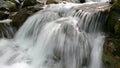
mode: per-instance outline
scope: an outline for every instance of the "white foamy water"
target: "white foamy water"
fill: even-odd
[[[0,42],[0,68],[102,68],[102,62],[101,58],[102,54],[102,49],[104,41],[104,35],[102,31],[101,27],[104,23],[106,18],[101,12],[100,10],[96,9],[92,13],[88,11],[77,10],[77,8],[81,10],[84,5],[89,5],[98,4],[96,3],[89,3],[81,4],[69,3],[63,4],[65,3],[62,3],[58,4],[53,4],[42,10],[36,13],[32,16],[28,18],[24,24],[18,31],[13,39],[1,39]]]
[[[111,0],[85,0],[88,2],[109,2]]]

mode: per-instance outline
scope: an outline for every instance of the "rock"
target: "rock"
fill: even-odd
[[[52,0],[47,0],[46,4],[52,4],[52,3],[56,4],[60,1]]]
[[[111,6],[108,4],[101,4],[95,3],[97,4],[85,4],[81,6],[81,5],[76,8],[77,12],[79,10],[81,10],[92,13],[98,11],[98,10],[106,15],[107,14],[109,13],[109,10]]]
[[[109,3],[111,4],[115,3],[115,0],[110,0]]]
[[[30,6],[32,6],[38,3],[36,0],[24,0],[23,5],[23,7]]]
[[[1,23],[11,24],[9,23],[12,22],[12,20],[10,19],[6,19],[4,20],[0,20],[0,24]]]
[[[80,3],[80,0],[47,0],[47,4],[56,3],[54,4],[64,1],[75,3]]]
[[[84,3],[86,1],[84,0],[80,0],[80,3]]]
[[[20,10],[15,14],[17,15],[13,16],[13,17],[12,21],[13,19],[12,25],[18,28],[22,25],[22,23],[26,20],[29,15],[27,12],[28,12],[28,9],[26,8],[24,8]]]
[[[18,12],[12,12],[10,13],[8,18],[13,19],[14,17],[17,13]]]
[[[10,1],[3,1],[2,5],[1,3],[0,9],[3,8],[10,11],[16,11],[17,9],[16,4]]]
[[[38,4],[34,6],[29,6],[21,9],[16,13],[11,14],[11,16],[10,16],[12,19],[13,20],[12,25],[17,28],[19,28],[29,16],[42,9],[40,6],[40,4]]]
[[[114,27],[115,33],[116,35],[120,35],[120,19],[118,19],[118,21],[115,25]]]
[[[119,11],[120,11],[120,1],[119,0],[113,4],[113,6],[111,8],[110,12],[108,17],[108,20],[107,20],[107,31],[113,34],[117,34],[118,35],[119,33],[118,33],[119,27],[118,27],[119,26],[118,20],[120,19],[120,12]],[[117,27],[118,27],[118,28]],[[117,31],[117,32],[116,32]],[[118,34],[117,33],[118,33]]]
[[[0,20],[2,20],[8,18],[9,14],[10,13],[6,11],[4,12],[5,11],[0,11]]]
[[[0,8],[4,2],[4,0],[0,0]]]
[[[20,4],[24,1],[22,0],[8,0],[10,1],[14,3],[15,3],[17,8],[20,8],[22,4]]]
[[[13,37],[15,33],[15,31],[9,23],[5,23],[3,22],[1,23],[0,24],[0,38],[13,38]]]
[[[106,30],[107,30],[106,34],[108,35],[105,41],[103,55],[103,59],[104,65],[105,67],[103,68],[120,68],[120,0],[114,1],[116,0],[113,0],[112,4],[111,2],[112,6],[110,10],[110,14],[109,12],[106,28],[107,26]]]
[[[120,68],[120,38],[111,37],[111,36],[107,38],[105,42],[103,54],[103,60],[105,68]]]

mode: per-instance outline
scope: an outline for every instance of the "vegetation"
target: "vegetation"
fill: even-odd
[[[106,31],[107,29],[106,35],[107,35],[104,47],[103,58],[105,68],[120,68],[120,0],[116,0],[118,1],[114,1],[114,3],[113,3],[111,8],[110,11],[107,22],[107,28]]]

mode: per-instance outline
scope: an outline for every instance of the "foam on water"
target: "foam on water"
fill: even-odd
[[[76,10],[76,8],[80,8],[85,5],[90,4],[88,5],[97,4],[95,3],[89,3],[81,4],[69,3],[63,4],[65,3],[61,3],[59,4],[54,4],[36,13],[32,16],[28,18],[24,24],[18,31],[13,39],[1,39],[0,42],[0,68],[102,68],[102,59],[101,61],[102,53],[102,49],[104,41],[104,35],[101,28],[105,22],[106,16],[103,15],[100,10],[96,9],[93,13],[80,10]]]

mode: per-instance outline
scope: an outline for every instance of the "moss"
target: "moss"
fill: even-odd
[[[120,10],[120,3],[118,1],[113,4],[112,9],[116,10]]]
[[[47,4],[49,4],[56,3],[54,4],[58,3],[54,0],[47,0]]]
[[[23,4],[23,7],[28,6],[32,6],[38,3],[37,2],[36,0],[25,0]]]
[[[116,35],[120,35],[120,22],[117,22],[114,27],[115,33]]]
[[[0,11],[0,20],[2,20],[8,18],[9,14],[5,14],[4,12]]]
[[[120,37],[120,27],[118,23],[118,21],[120,18],[120,0],[119,0],[115,2],[111,8],[108,18],[107,23],[107,31],[115,35],[119,35]]]
[[[4,8],[8,9],[10,11],[16,11],[17,9],[16,4],[10,1],[5,1],[2,6]]]
[[[109,38],[111,37],[107,38],[104,46],[103,59],[104,64],[105,68],[120,68],[120,38],[115,38],[113,37]]]
[[[119,18],[120,18],[120,14],[114,11],[111,11],[108,18],[107,22],[108,26],[107,24],[108,30],[109,31],[113,33],[115,32],[114,28],[116,23],[117,23]]]
[[[115,51],[113,51],[113,53],[115,56],[119,56],[120,58],[120,39],[114,39],[113,42],[115,45]]]

